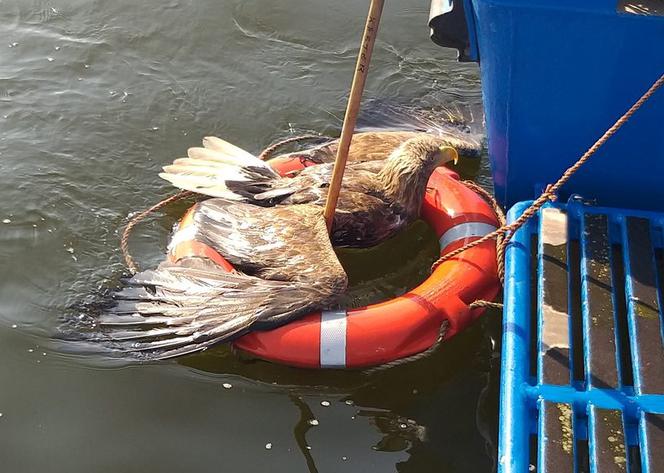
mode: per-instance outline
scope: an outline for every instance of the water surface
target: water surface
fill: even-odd
[[[491,472],[495,458],[497,379],[496,354],[497,320],[494,314],[448,343],[431,358],[385,372],[367,373],[317,372],[288,368],[245,358],[224,348],[158,365],[99,368],[87,358],[60,354],[48,338],[64,311],[123,274],[117,234],[129,215],[172,192],[156,175],[161,166],[213,133],[256,153],[275,138],[303,131],[338,134],[366,4],[352,0],[325,1],[99,0],[1,0],[0,11],[0,219],[0,297],[0,455],[3,471],[16,473],[51,472],[307,472],[434,472]],[[373,101],[423,107],[445,105],[481,125],[479,80],[476,66],[455,63],[455,53],[435,47],[427,37],[428,2],[405,0],[387,3],[365,96]],[[157,264],[163,257],[168,231],[183,208],[176,206],[140,227],[132,241],[132,252],[143,267]]]

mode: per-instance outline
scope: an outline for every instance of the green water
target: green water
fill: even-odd
[[[223,347],[176,361],[143,366],[101,368],[92,358],[61,354],[49,337],[67,308],[80,303],[123,272],[117,233],[130,215],[172,192],[156,175],[161,166],[213,133],[252,151],[292,132],[338,133],[366,4],[355,0],[216,1],[208,0],[1,0],[0,15],[0,222],[0,259],[0,463],[2,472],[310,472],[489,472],[494,470],[497,419],[497,314],[492,314],[444,346],[429,359],[383,372],[319,372],[288,368],[246,358]],[[422,107],[445,105],[481,125],[479,80],[476,66],[456,63],[454,53],[435,47],[427,37],[428,2],[405,0],[387,3],[365,96],[377,102]],[[417,278],[426,254],[413,249],[426,240],[427,229],[422,226],[380,258],[349,254],[344,257],[357,290],[351,301],[407,288],[398,271],[402,264]],[[143,267],[156,265],[162,258],[170,228],[185,207],[175,206],[139,227],[132,241],[132,252]],[[482,165],[480,182],[487,183],[486,165]]]

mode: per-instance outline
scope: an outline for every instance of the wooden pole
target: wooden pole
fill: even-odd
[[[349,150],[355,127],[370,61],[385,0],[371,0],[370,6],[355,69],[348,102],[346,110],[340,139],[324,212],[324,217],[326,221],[328,232],[332,230],[333,221]]]

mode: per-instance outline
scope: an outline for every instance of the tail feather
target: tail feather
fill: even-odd
[[[250,153],[224,140],[217,137],[211,136],[207,136],[203,138],[203,146],[207,149],[213,150],[218,152],[245,158],[249,160],[254,159],[258,159]]]
[[[175,165],[185,166],[192,167],[198,167],[215,168],[219,167],[221,163],[219,161],[215,161],[200,159],[194,159],[187,157],[181,157],[183,158],[178,158],[174,160],[172,164]]]
[[[159,173],[160,177],[170,182],[178,188],[214,197],[225,198],[223,199],[238,201],[245,201],[246,198],[232,191],[227,187],[226,182],[213,178],[207,178],[200,176],[195,176],[178,174],[164,173]]]
[[[229,143],[214,137],[206,137],[203,141],[204,147],[193,147],[188,149],[188,158],[178,158],[170,165],[164,166],[163,172],[158,175],[177,187],[194,192],[235,201],[253,201],[252,196],[270,190],[271,182],[281,178],[268,164],[247,152]]]
[[[220,181],[219,177],[223,177],[223,182],[228,181],[236,181],[245,182],[251,180],[251,175],[246,171],[243,168],[225,165],[208,166],[190,165],[187,163],[183,163],[176,165],[172,164],[163,167],[164,173],[173,175],[197,177],[202,182],[207,181],[211,183]]]
[[[193,147],[188,149],[187,155],[190,159],[198,161],[206,161],[235,166],[251,165],[251,160],[248,160],[242,157],[235,156],[204,148],[198,147]],[[252,159],[255,159],[252,155]]]
[[[272,172],[273,176],[277,177],[279,175],[271,169],[268,164],[246,151],[223,140],[213,137],[206,137],[203,142],[204,148],[196,147],[189,148],[188,152],[188,156],[193,159],[200,159],[212,161],[217,161],[242,167],[249,166],[266,169]]]
[[[190,165],[186,163],[181,163],[175,164],[165,166],[162,168],[165,173],[170,174],[175,174],[197,176],[208,176],[216,172],[223,170],[225,168],[218,166],[212,166]],[[238,180],[244,180],[243,176],[238,172]],[[230,170],[234,170],[232,167]]]

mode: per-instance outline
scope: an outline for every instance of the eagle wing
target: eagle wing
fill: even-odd
[[[298,206],[264,209],[258,212],[250,204],[217,205],[213,201],[198,208],[199,224],[205,226],[204,237],[233,262],[240,262],[255,273],[227,272],[209,260],[186,259],[176,264],[165,262],[155,269],[141,272],[126,281],[125,287],[114,295],[114,305],[99,316],[92,333],[88,333],[87,340],[114,353],[148,360],[169,358],[202,350],[214,344],[231,340],[253,329],[271,328],[288,322],[300,316],[331,306],[346,289],[347,277],[332,248],[320,208],[313,206]]]
[[[332,248],[320,207],[311,204],[279,206],[258,209],[250,204],[232,203],[219,199],[209,199],[196,205],[192,215],[195,239],[206,243],[227,259],[234,267],[247,274],[265,279],[312,282],[328,280],[339,281],[345,274]]]

